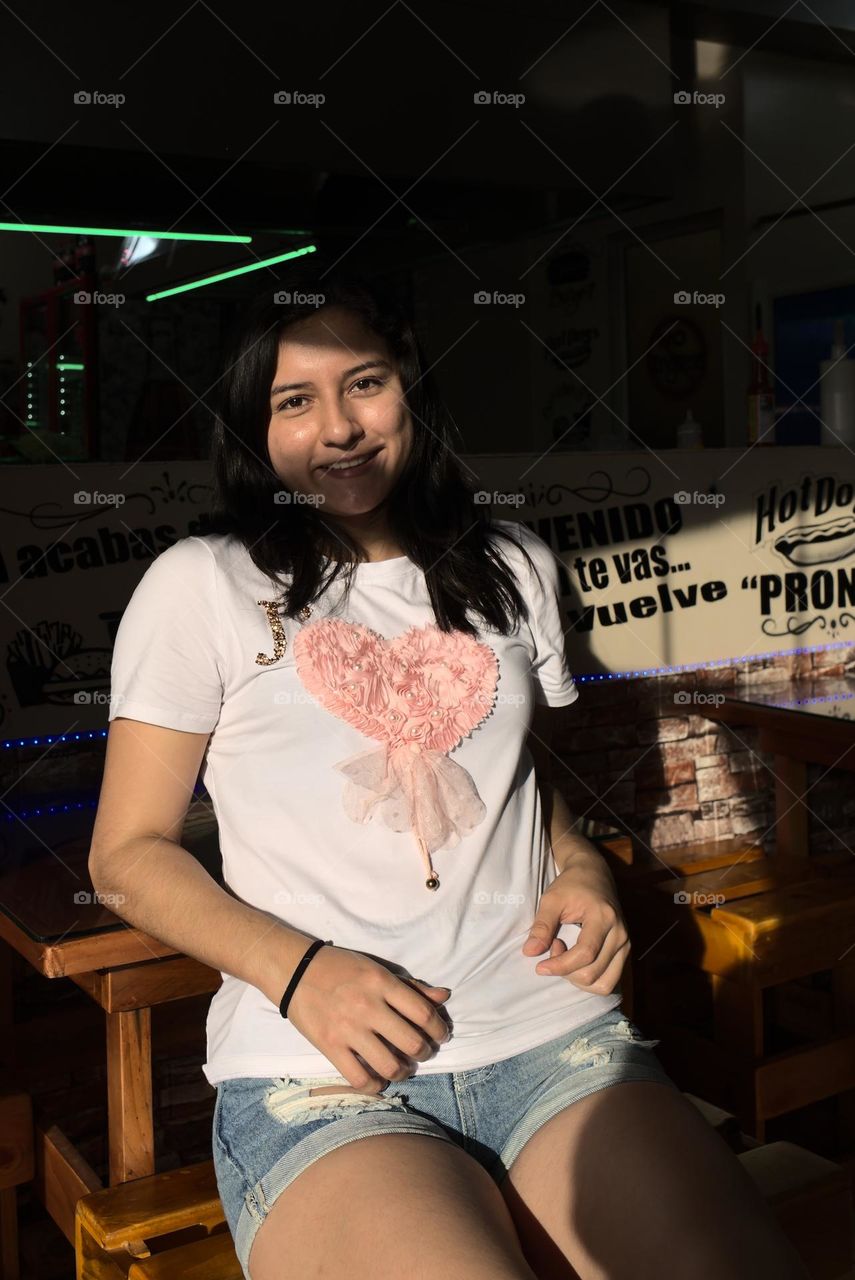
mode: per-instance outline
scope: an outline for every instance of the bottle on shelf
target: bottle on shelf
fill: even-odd
[[[747,392],[748,412],[748,445],[774,445],[774,396],[771,385],[768,357],[769,348],[762,327],[762,307],[758,304],[756,308],[756,332],[751,347],[751,374]]]
[[[685,420],[677,426],[676,447],[680,449],[696,449],[703,448],[702,430],[701,425],[694,417],[692,411],[688,408]]]
[[[852,445],[855,441],[855,361],[847,358],[843,319],[836,319],[834,329],[834,337],[830,358],[820,362],[820,393],[821,443],[825,445]]]

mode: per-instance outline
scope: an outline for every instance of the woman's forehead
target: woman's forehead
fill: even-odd
[[[371,359],[391,361],[386,343],[364,323],[361,317],[350,312],[330,314],[331,309],[323,309],[319,313],[288,327],[281,337],[277,358],[276,376],[308,366],[318,367],[327,366],[343,370]]]

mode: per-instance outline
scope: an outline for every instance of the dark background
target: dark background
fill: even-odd
[[[45,411],[27,419],[27,360],[45,359],[45,343],[22,337],[21,301],[52,289],[56,256],[76,243],[76,234],[0,231],[0,373],[4,460],[204,458],[208,447],[211,391],[222,371],[222,341],[237,305],[252,294],[286,288],[294,270],[286,263],[154,302],[148,294],[313,243],[329,263],[393,277],[412,302],[442,391],[472,452],[671,448],[688,409],[701,421],[707,446],[746,443],[746,395],[758,303],[774,371],[779,443],[819,442],[819,359],[829,354],[834,319],[851,317],[855,178],[855,10],[847,3],[581,3],[395,3],[359,9],[339,3],[283,7],[225,4],[69,7],[37,2],[4,10],[0,218],[6,222],[252,235],[251,245],[161,243],[158,255],[125,269],[122,238],[95,237],[96,289],[125,298],[121,305],[90,304],[92,347],[86,375],[68,374],[65,383],[90,396],[89,429],[61,442]],[[521,306],[474,304],[480,290],[525,296]],[[322,105],[274,103],[279,91],[325,95]],[[674,305],[677,291],[724,296],[721,304]],[[121,106],[75,101],[75,94],[124,94]],[[492,92],[526,96],[521,104],[474,102]],[[697,93],[724,95],[722,103],[674,100]],[[82,321],[66,301],[62,329]],[[807,367],[793,364],[809,333]]]

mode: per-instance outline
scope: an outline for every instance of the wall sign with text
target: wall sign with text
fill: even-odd
[[[469,455],[463,459],[495,517],[524,521],[548,543],[561,565],[562,605],[570,666],[577,676],[652,672],[754,658],[797,648],[855,647],[855,474],[849,450],[817,448],[743,450]],[[28,467],[17,470],[0,526],[0,642],[5,661],[0,711],[1,739],[91,730],[107,726],[112,645],[123,610],[150,560],[179,538],[205,531],[211,492],[208,466],[202,461],[146,464],[104,463]]]

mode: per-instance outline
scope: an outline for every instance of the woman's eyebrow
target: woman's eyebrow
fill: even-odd
[[[383,360],[365,362],[346,371],[341,375],[343,380],[368,369],[381,368],[391,369],[390,362]],[[312,381],[306,381],[298,383],[280,384],[271,389],[271,399],[285,391],[300,390],[313,385]]]

